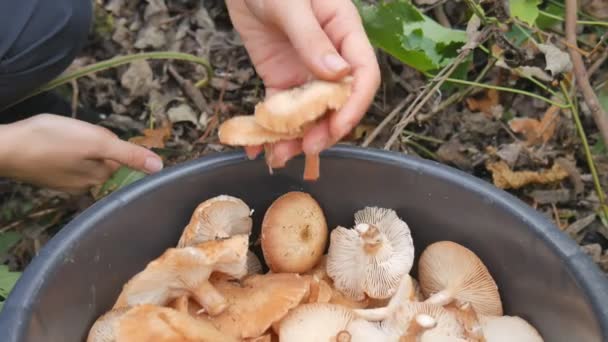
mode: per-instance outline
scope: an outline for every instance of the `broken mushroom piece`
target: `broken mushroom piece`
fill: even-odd
[[[189,246],[206,241],[229,237],[238,234],[250,234],[252,227],[251,210],[243,200],[229,195],[219,195],[203,202],[197,206],[192,215],[190,221],[184,230],[177,244],[178,248]]]
[[[252,338],[259,337],[270,328],[272,324],[279,321],[287,314],[289,310],[299,305],[309,292],[310,276],[302,276],[292,273],[282,273],[278,274],[253,275],[246,278],[240,284],[236,282],[221,281],[213,284],[220,294],[225,298],[228,305],[225,311],[218,315],[207,318],[222,332],[238,338]]]
[[[264,258],[268,266],[273,273],[301,273],[311,270],[322,258],[327,242],[328,229],[324,213],[318,203],[310,194],[293,190],[281,196],[273,202],[264,215],[261,231],[261,244]]]
[[[517,316],[493,316],[479,315],[485,342],[508,342],[512,341],[525,342],[543,342],[543,339],[537,330],[525,320]]]
[[[226,307],[226,303],[223,297],[208,281],[210,274],[215,271],[224,273],[238,279],[244,276],[247,272],[246,263],[247,259],[248,235],[241,234],[225,239],[207,241],[194,246],[179,248],[170,248],[159,257],[148,264],[145,269],[137,274],[125,284],[113,308],[146,304],[166,305],[174,299],[186,295],[190,296],[211,315],[220,314]]]
[[[352,313],[349,309],[338,305],[326,303],[310,303],[308,304],[303,304],[290,311],[287,315],[281,322],[279,330],[279,341],[286,341],[294,342],[303,341],[329,341],[336,340],[338,336],[341,332],[346,330],[347,326],[354,317]]]
[[[335,287],[355,301],[364,299],[366,295],[372,298],[381,299],[391,297],[395,292],[402,277],[409,272],[413,264],[414,256],[414,246],[409,227],[404,221],[399,218],[394,210],[374,207],[367,207],[355,213],[355,225],[354,229],[338,227],[330,233],[330,243],[327,260],[327,273],[332,278]]]
[[[339,110],[346,102],[351,93],[352,77],[348,76],[339,81],[335,82],[320,80],[312,80],[302,85],[281,91],[275,93],[256,105],[254,113],[256,122],[267,130],[287,134],[295,134],[303,131],[307,125],[314,122],[326,114],[327,110]]]
[[[426,302],[441,305],[447,305],[456,299],[458,307],[467,302],[471,304],[477,314],[503,316],[502,304],[497,285],[486,267],[477,255],[467,248],[457,243],[449,241],[440,241],[429,245],[421,254],[418,266],[419,282],[422,291],[426,298]]]

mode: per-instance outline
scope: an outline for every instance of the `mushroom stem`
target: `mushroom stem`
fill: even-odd
[[[443,290],[438,292],[432,295],[428,298],[425,301],[425,303],[433,304],[443,306],[450,304],[454,299],[454,298],[450,291],[446,289]]]
[[[332,338],[333,341],[331,342],[350,342],[351,340],[351,335],[348,331],[344,330],[342,330],[337,334],[335,338]]]
[[[468,339],[473,342],[485,342],[483,331],[476,312],[470,302],[466,302],[455,310],[458,310],[458,315],[459,319],[465,330],[465,333]]]
[[[188,296],[184,295],[175,299],[173,306],[175,310],[176,310],[183,313],[188,313],[188,304],[189,299]]]
[[[208,315],[213,316],[218,315],[224,311],[228,305],[223,295],[209,282],[205,281],[192,293],[195,299]]]
[[[399,342],[416,342],[418,336],[425,330],[434,328],[437,324],[437,321],[432,316],[425,314],[417,314],[412,320],[405,334],[400,338]]]
[[[320,289],[320,279],[313,275],[311,280],[310,283],[310,292],[308,300],[308,303],[313,303],[318,301]]]
[[[320,174],[320,159],[319,154],[306,154],[305,157],[304,173],[303,178],[307,181],[315,181],[319,178]]]
[[[265,159],[268,169],[270,175],[273,175],[272,158],[273,149],[273,145],[271,144],[264,144],[264,153]]]
[[[396,291],[389,301],[386,307],[370,309],[354,309],[354,314],[368,321],[380,321],[385,319],[396,312],[400,306],[409,301],[408,294],[412,291],[408,290],[413,286],[411,275],[405,274],[402,278]]]
[[[364,250],[368,255],[372,255],[376,254],[383,244],[382,234],[376,226],[370,224],[364,223],[360,223],[355,226],[355,228],[359,233],[364,243]]]

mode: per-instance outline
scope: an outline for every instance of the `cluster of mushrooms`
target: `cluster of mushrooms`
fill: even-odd
[[[543,341],[537,330],[521,317],[504,315],[501,300],[496,283],[480,259],[468,248],[452,241],[438,241],[426,247],[418,260],[418,281],[409,274],[414,262],[414,245],[409,227],[391,208],[367,207],[355,212],[353,228],[339,226],[329,232],[324,212],[317,201],[308,193],[293,190],[277,198],[265,212],[261,226],[260,242],[264,261],[269,270],[264,273],[262,263],[249,247],[255,243],[251,235],[253,226],[252,211],[242,199],[227,195],[214,196],[198,205],[176,246],[168,249],[125,284],[112,309],[98,318],[89,331],[88,342],[113,341],[250,341],[327,342],[384,341],[407,342],[498,342],[503,341],[534,342]]]
[[[253,115],[237,115],[223,122],[218,131],[218,136],[221,143],[226,145],[246,147],[263,146],[269,170],[272,174],[272,168],[269,162],[273,144],[280,141],[302,138],[313,125],[323,119],[332,111],[337,111],[345,104],[351,93],[353,76],[347,76],[338,81],[312,80],[301,85],[277,92],[257,104]],[[304,180],[313,181],[319,179],[319,154],[306,154],[303,176]]]

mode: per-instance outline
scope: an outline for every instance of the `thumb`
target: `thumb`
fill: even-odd
[[[266,10],[272,13],[266,13],[266,17],[271,19],[282,30],[289,40],[303,62],[312,73],[319,78],[330,80],[340,79],[350,72],[351,68],[349,64],[343,59],[326,33],[321,26],[314,12],[310,1],[266,1],[268,4]]]
[[[109,140],[103,154],[103,158],[111,160],[128,167],[137,170],[147,173],[155,173],[163,169],[163,162],[160,156],[144,147],[117,138]]]

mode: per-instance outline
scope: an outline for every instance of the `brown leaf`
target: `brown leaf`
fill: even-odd
[[[492,173],[494,185],[502,189],[507,189],[509,188],[518,189],[529,184],[546,184],[560,181],[568,177],[568,173],[557,163],[554,163],[551,169],[538,171],[531,171],[527,170],[519,171],[513,171],[504,161],[500,161],[486,164],[486,168]]]
[[[170,138],[172,132],[172,128],[170,123],[165,123],[164,125],[155,129],[146,129],[143,131],[144,135],[140,136],[133,137],[129,139],[130,142],[141,145],[148,148],[162,148],[165,146],[165,142]]]
[[[556,106],[550,106],[547,110],[540,121],[536,119],[528,118],[516,118],[509,121],[510,128],[516,133],[520,133],[525,135],[527,145],[532,145],[549,141],[554,134],[556,129],[560,108]]]
[[[489,116],[493,116],[494,111],[494,107],[499,104],[499,100],[498,91],[494,89],[488,89],[483,96],[479,96],[471,97],[466,98],[466,103],[469,109],[474,112],[478,112],[481,111]]]

